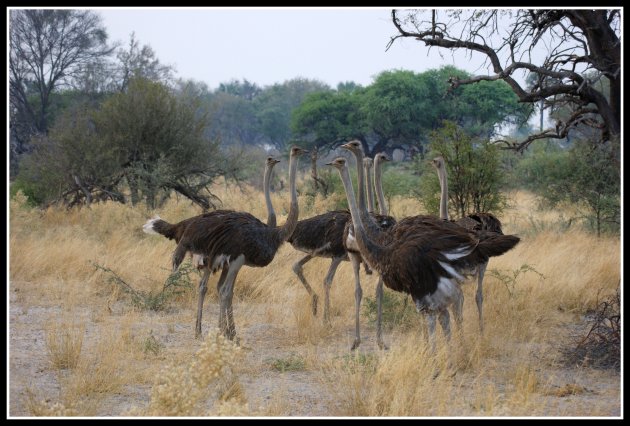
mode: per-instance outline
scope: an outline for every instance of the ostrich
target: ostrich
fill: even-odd
[[[464,279],[462,272],[484,261],[489,257],[499,255],[514,247],[519,241],[519,237],[494,234],[479,240],[459,226],[432,216],[422,215],[405,218],[387,231],[376,230],[371,232],[363,221],[365,214],[359,211],[350,179],[346,159],[339,157],[330,164],[339,170],[350,208],[357,244],[364,259],[381,274],[384,283],[389,289],[410,294],[416,306],[417,311],[427,314],[431,348],[435,352],[435,333],[436,317],[438,318],[447,339],[450,340],[450,320],[448,310],[449,305],[462,298],[459,283]]]
[[[480,231],[491,231],[499,234],[503,234],[501,224],[498,218],[489,213],[481,212],[477,212],[459,219],[454,222],[472,233],[476,233]],[[439,178],[441,191],[440,204],[440,219],[449,220],[448,209],[447,205],[448,201],[448,191],[447,174],[445,160],[441,155],[431,160],[431,163],[436,170]],[[488,262],[478,264],[476,269],[477,279],[476,304],[477,304],[480,332],[483,333],[483,320],[482,316],[483,294],[483,287],[482,287],[484,275]]]
[[[291,202],[288,216],[284,226],[268,226],[249,213],[230,210],[218,210],[187,219],[177,224],[170,224],[159,218],[149,220],[143,227],[145,232],[160,234],[176,241],[177,246],[173,254],[173,271],[177,270],[187,252],[201,256],[205,261],[205,271],[200,283],[195,335],[198,339],[201,335],[201,322],[204,298],[207,290],[207,282],[211,273],[222,270],[217,286],[220,298],[219,327],[224,335],[232,341],[236,335],[232,309],[233,286],[241,266],[263,267],[268,265],[273,259],[278,249],[294,231],[298,217],[298,206],[296,186],[296,174],[298,158],[307,151],[295,146],[290,151],[289,177]]]
[[[353,266],[356,284],[360,290],[359,268],[362,260],[357,250],[347,246],[349,227],[351,216],[349,210],[334,210],[299,221],[293,234],[288,241],[296,249],[307,254],[293,265],[293,270],[311,297],[311,306],[313,315],[317,314],[318,297],[307,281],[303,273],[303,266],[315,257],[331,258],[331,263],[324,280],[324,320],[329,322],[329,296],[333,278],[340,263],[346,260],[350,260]],[[373,219],[390,226],[396,221],[389,216],[375,214]],[[372,273],[365,262],[366,273]],[[382,192],[382,188],[376,187],[376,193]],[[359,345],[355,340],[353,349]]]
[[[489,258],[482,253],[480,258],[480,252],[475,252],[473,257],[464,259],[460,264],[461,268],[460,273],[470,273],[465,268],[469,269],[477,268],[480,263],[483,264],[481,260],[485,259],[486,265]],[[361,164],[363,160],[363,150],[359,141],[351,141],[341,146],[354,154],[357,164]],[[462,318],[463,294],[460,289],[458,294],[458,298],[454,301],[453,305],[456,321],[461,325]],[[490,231],[484,231],[477,234],[478,239],[488,240],[488,243],[495,237],[503,233],[497,234]],[[365,223],[369,218],[364,210],[365,205],[361,206],[361,194],[359,194],[359,204],[358,209]],[[376,302],[377,306],[377,312],[382,310],[382,290],[380,293],[377,286]],[[374,234],[376,229],[372,226],[367,226],[366,229],[369,235]],[[428,220],[437,220],[437,218],[430,216],[414,216],[417,218],[425,218]],[[381,334],[380,323],[377,318],[377,336]],[[516,237],[510,237],[516,239],[512,247],[520,240]],[[451,224],[462,230],[462,226]],[[492,256],[498,256],[498,254],[492,254]],[[369,261],[364,256],[364,260]],[[359,167],[359,173],[362,171]],[[406,222],[411,218],[407,218]]]
[[[374,165],[374,184],[379,202],[379,215],[372,214],[364,216],[364,221],[367,221],[372,229],[386,230],[395,225],[396,221],[392,216],[388,216],[382,188],[381,171],[382,162],[390,160],[385,153],[380,153],[375,156]],[[363,158],[362,146],[359,141],[354,140],[340,146],[343,148],[358,152],[357,162],[358,188],[358,206],[361,211],[365,210],[365,181],[362,174],[367,175],[368,210],[371,196],[370,185],[371,178],[368,172],[372,163],[371,159]],[[355,268],[355,339],[351,348],[354,351],[360,344],[360,309],[362,297],[362,290],[358,274],[358,265],[353,261],[353,268]],[[382,312],[383,282],[380,276],[376,288],[377,312],[377,344],[380,349],[387,348],[382,339]],[[346,226],[344,237],[344,242],[350,258],[362,258],[355,238],[351,219]],[[363,163],[363,169],[358,165]]]
[[[263,180],[263,189],[265,200],[268,217],[267,218],[267,226],[272,227],[276,227],[276,215],[270,197],[270,185],[273,168],[280,161],[271,156],[266,158]],[[196,266],[199,270],[204,268],[204,259],[201,255],[193,254],[192,257],[192,264]],[[159,216],[157,216],[158,220]]]

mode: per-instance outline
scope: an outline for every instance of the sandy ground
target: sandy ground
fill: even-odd
[[[266,306],[244,307],[239,302],[235,306],[235,319],[247,367],[240,372],[239,378],[250,408],[280,416],[345,416],[346,408],[330,393],[330,385],[322,380],[320,368],[306,368],[300,371],[279,371],[269,366],[270,360],[287,357],[293,354],[306,354],[305,359],[323,359],[347,355],[353,338],[353,324],[318,345],[307,344],[297,345],[293,342],[292,334],[279,324],[262,323]],[[14,292],[10,292],[9,316],[10,326],[9,346],[9,416],[14,417],[30,416],[26,402],[28,389],[52,401],[58,400],[60,392],[59,372],[50,367],[46,348],[45,335],[46,321],[60,311],[57,307],[22,304]],[[540,358],[544,371],[539,375],[551,378],[550,392],[531,396],[540,399],[540,412],[530,414],[534,416],[592,416],[621,417],[620,376],[616,371],[564,367],[555,362]],[[193,337],[192,312],[143,313],[133,325],[134,332],[145,333],[149,330],[164,347],[166,352],[180,348],[196,348],[201,343]],[[150,400],[151,384],[125,385],[117,393],[109,394],[99,401],[96,417],[123,416],[133,407],[145,406]],[[88,326],[85,332],[84,346],[88,348],[103,326],[119,327],[124,315],[124,305],[119,305],[106,319],[106,323],[87,321]],[[373,328],[364,326],[361,351],[368,353],[377,351]],[[217,318],[217,304],[207,301],[204,313],[204,327],[215,325]],[[459,408],[454,407],[453,416],[472,416],[463,403]],[[390,345],[396,345],[401,336],[391,331],[384,336]],[[457,379],[463,382],[476,380],[471,373],[458,373]],[[86,308],[72,314],[89,318],[95,315]],[[513,413],[499,411],[492,416],[513,416]],[[492,368],[502,368],[499,357],[488,362],[499,363]],[[576,393],[563,391],[573,386],[581,390]],[[509,360],[505,360],[505,369],[510,367]],[[138,362],[137,368],[143,368],[143,362]],[[501,385],[497,383],[497,391],[501,392]]]

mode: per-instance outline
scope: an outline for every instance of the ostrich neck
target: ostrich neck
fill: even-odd
[[[367,261],[371,265],[379,265],[378,260],[384,258],[385,250],[374,242],[367,233],[356,200],[347,167],[342,167],[340,171],[342,181],[347,197],[353,223],[355,233],[355,237],[361,254]],[[376,230],[376,234],[382,231]]]
[[[265,169],[263,185],[264,191],[265,201],[268,215],[267,220],[267,226],[272,227],[276,227],[276,214],[273,207],[271,200],[270,193],[270,183],[273,166],[266,165],[268,166]]]
[[[378,200],[379,212],[382,215],[387,215],[388,211],[385,203],[383,190],[382,185],[382,169],[381,171],[382,162],[377,158],[374,165],[374,180],[376,195]]]
[[[352,151],[355,156],[357,165],[357,178],[358,188],[358,212],[366,225],[369,229],[371,231],[378,226],[376,222],[368,213],[366,208],[365,195],[365,180],[363,170],[363,153],[360,151]]]
[[[276,228],[278,231],[280,242],[284,242],[291,236],[294,231],[298,221],[298,214],[299,216],[298,206],[296,185],[297,157],[290,156],[289,175],[291,201],[289,213],[285,224],[281,227]]]
[[[371,168],[368,164],[364,165],[364,170],[366,182],[367,190],[367,208],[370,213],[374,212],[374,198],[372,182],[372,177]]]
[[[440,183],[441,192],[440,201],[440,219],[449,220],[447,202],[448,204],[448,189],[447,178],[446,174],[445,165],[438,170],[438,175]]]

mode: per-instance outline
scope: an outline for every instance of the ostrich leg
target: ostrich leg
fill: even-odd
[[[235,327],[233,319],[232,306],[233,290],[236,277],[240,269],[243,265],[245,261],[245,256],[241,254],[234,260],[230,262],[227,274],[225,280],[219,289],[220,303],[220,319],[219,321],[221,330],[226,337],[231,340],[234,340],[236,333]]]
[[[359,346],[361,341],[360,336],[360,308],[362,296],[362,290],[359,277],[361,257],[354,253],[349,252],[348,255],[352,265],[354,273],[355,281],[355,339],[352,345],[351,350],[355,350]]]
[[[306,280],[303,274],[303,266],[314,257],[308,253],[306,256],[301,259],[293,265],[293,270],[305,288],[312,299],[312,312],[315,317],[317,313],[318,297]]]
[[[329,296],[333,278],[339,265],[343,259],[342,257],[334,257],[331,262],[329,269],[324,281],[325,292],[324,309],[324,320],[326,323],[330,323],[329,304],[330,306]]]
[[[206,267],[202,278],[199,285],[198,302],[197,316],[195,330],[195,338],[201,338],[202,328],[201,324],[202,320],[202,313],[204,300],[207,290],[207,283],[211,272],[209,268],[210,267]],[[224,279],[225,271],[223,271],[220,280]]]
[[[483,289],[482,285],[485,272],[488,262],[481,264],[478,268],[478,282],[476,296],[476,302],[478,310],[479,322],[480,331],[482,334],[484,330],[483,323],[482,313],[483,307]]]
[[[376,333],[377,339],[377,344],[380,349],[384,350],[388,349],[388,348],[383,341],[382,336],[382,310],[383,288],[384,283],[382,279],[379,275],[379,279],[376,288],[377,315],[377,329]]]

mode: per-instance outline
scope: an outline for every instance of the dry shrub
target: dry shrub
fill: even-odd
[[[85,325],[77,325],[65,322],[52,322],[46,333],[46,346],[50,363],[54,369],[74,369],[78,364],[81,354],[85,329]]]
[[[620,293],[618,288],[615,294],[607,297],[598,304],[596,309],[587,313],[585,330],[573,334],[571,344],[563,352],[567,363],[593,366],[599,368],[619,369],[621,364],[620,352],[621,342],[621,312]]]
[[[27,390],[26,405],[30,415],[38,417],[68,417],[80,415],[78,410],[72,406],[67,406],[63,403],[59,402],[52,402],[47,399],[37,399],[31,390]]]
[[[181,416],[222,415],[245,415],[248,411],[242,390],[234,379],[233,369],[239,359],[240,348],[223,336],[217,328],[215,331],[208,334],[201,347],[196,353],[192,362],[187,365],[172,365],[163,369],[159,374],[152,389],[150,404],[144,409],[134,408],[129,414],[136,416]],[[219,394],[219,401],[215,409],[216,413],[208,412],[204,404],[212,394],[213,387]]]

